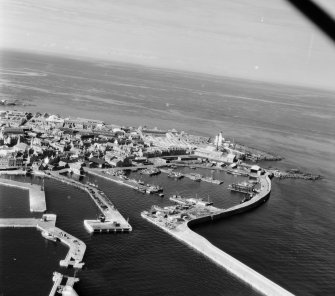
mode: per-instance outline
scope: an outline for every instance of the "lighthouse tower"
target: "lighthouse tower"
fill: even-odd
[[[222,135],[222,132],[220,132],[218,138],[218,145],[219,147],[222,146],[224,139]]]
[[[214,140],[214,144],[217,148],[218,146],[218,135],[216,135]]]

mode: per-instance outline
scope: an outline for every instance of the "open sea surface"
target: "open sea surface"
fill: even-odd
[[[263,167],[296,168],[325,176],[323,180],[314,182],[298,180],[274,180],[270,199],[266,204],[250,212],[214,223],[204,224],[193,229],[218,247],[295,294],[300,295],[335,295],[335,214],[335,164],[335,93],[328,91],[179,72],[97,61],[85,61],[5,51],[1,53],[0,82],[0,99],[19,99],[30,106],[3,107],[68,115],[100,119],[115,124],[136,126],[141,125],[156,126],[160,128],[174,128],[195,134],[213,136],[221,130],[226,138],[281,155],[286,159],[280,162],[262,162]],[[154,177],[143,177],[146,182],[164,185],[165,197],[143,195],[130,189],[96,177],[85,178],[97,183],[125,217],[129,217],[134,232],[127,234],[90,235],[84,228],[82,220],[96,217],[98,213],[94,204],[84,192],[52,180],[45,181],[48,212],[57,213],[57,225],[87,243],[87,251],[84,258],[85,268],[77,274],[81,281],[74,286],[79,295],[257,295],[260,294],[201,255],[141,218],[140,212],[154,205],[169,205],[168,196],[177,192],[189,196],[210,197],[218,207],[228,207],[239,202],[241,195],[229,193],[226,188],[229,183],[241,179],[215,171],[214,177],[226,180],[222,186],[203,182],[197,183],[187,179],[171,180],[164,174]],[[59,267],[59,261],[68,252],[65,246],[44,240],[36,229],[0,229],[0,295],[47,295],[52,285],[52,271],[59,271],[73,276],[74,271]],[[0,186],[0,217],[31,217],[27,193],[18,189]],[[40,183],[41,179],[16,177],[14,179]],[[211,171],[197,170],[201,174],[211,174]]]

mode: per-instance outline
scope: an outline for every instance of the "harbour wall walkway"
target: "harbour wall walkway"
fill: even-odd
[[[42,189],[41,191],[41,186],[34,184],[24,183],[11,180],[7,179],[0,179],[0,185],[14,187],[25,190],[28,190],[29,192],[30,211],[33,212],[45,212],[46,210],[46,206],[45,193]]]

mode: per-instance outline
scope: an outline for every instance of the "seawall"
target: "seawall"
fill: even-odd
[[[200,224],[207,222],[221,219],[225,218],[251,210],[259,206],[264,203],[269,199],[271,191],[271,181],[267,175],[260,179],[261,185],[260,193],[256,194],[251,200],[245,202],[221,211],[217,214],[210,216],[206,216],[194,219],[188,222],[188,226],[191,227],[195,225]]]

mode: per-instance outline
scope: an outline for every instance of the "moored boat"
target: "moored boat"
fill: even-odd
[[[184,175],[179,172],[172,172],[168,174],[168,177],[173,178],[179,179],[184,177]]]
[[[51,241],[57,242],[55,241],[57,241],[57,237],[56,237],[52,234],[49,232],[45,230],[43,230],[42,233],[41,233],[43,237]]]

